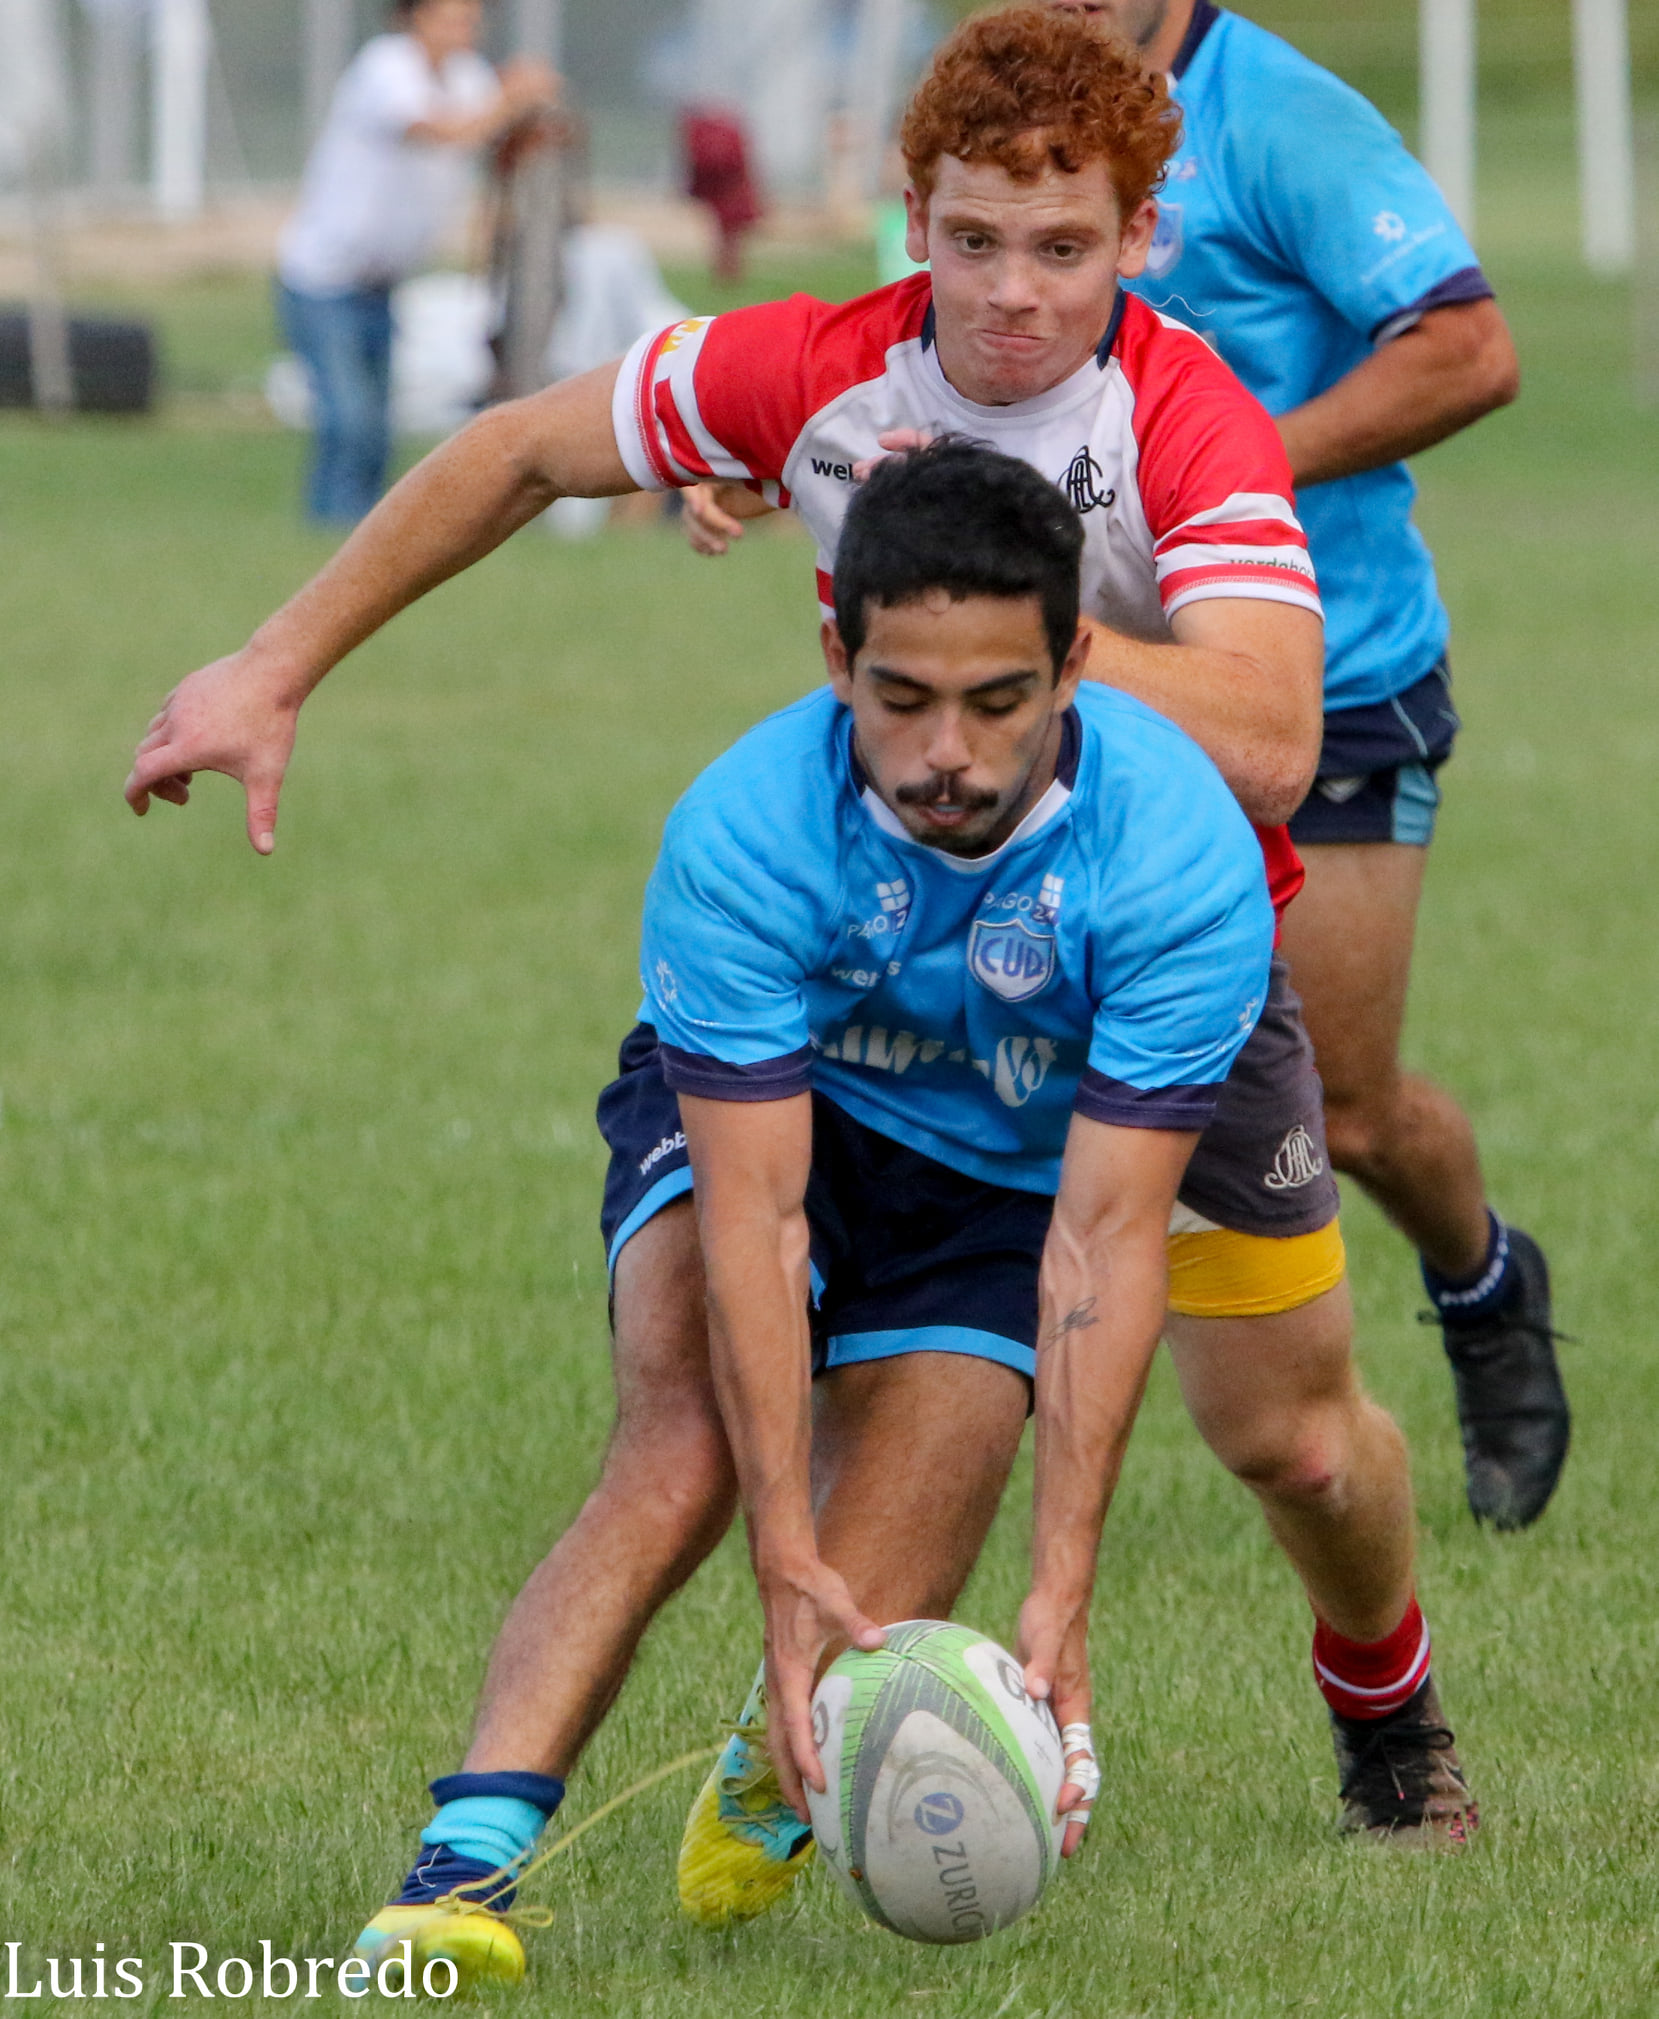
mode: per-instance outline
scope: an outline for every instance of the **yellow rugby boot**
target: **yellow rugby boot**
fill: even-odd
[[[676,1870],[682,1911],[701,1926],[717,1928],[763,1915],[783,1899],[812,1860],[814,1847],[810,1826],[802,1822],[784,1799],[765,1744],[766,1720],[763,1668],[725,1747],[689,1811]]]
[[[414,1904],[391,1904],[380,1909],[357,1938],[352,1952],[378,1972],[383,1964],[401,1965],[404,1959],[403,1944],[407,1941],[415,1992],[427,1990],[440,1998],[486,1985],[517,1985],[525,1975],[526,1955],[516,1931],[500,1914],[461,1898]],[[387,1985],[394,1996],[404,1990],[402,1967],[387,1970]],[[427,1987],[427,1966],[444,1960],[452,1964],[456,1977],[440,1967]]]

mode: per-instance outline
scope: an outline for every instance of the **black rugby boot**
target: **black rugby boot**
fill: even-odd
[[[1453,1734],[1445,1723],[1431,1675],[1400,1710],[1381,1720],[1354,1720],[1330,1713],[1344,1811],[1339,1825],[1345,1834],[1366,1834],[1406,1847],[1462,1849],[1478,1826],[1479,1812],[1458,1760]]]
[[[1558,1483],[1569,1446],[1570,1412],[1556,1359],[1548,1269],[1543,1252],[1529,1235],[1513,1227],[1507,1229],[1517,1280],[1500,1311],[1479,1321],[1436,1313],[1455,1380],[1458,1415],[1464,1448],[1467,1501],[1475,1518],[1506,1532],[1526,1527],[1540,1517]]]

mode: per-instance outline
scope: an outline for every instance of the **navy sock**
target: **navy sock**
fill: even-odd
[[[516,1886],[491,1877],[506,1867],[516,1868],[528,1854],[564,1795],[564,1783],[556,1777],[508,1771],[490,1774],[455,1774],[433,1781],[430,1791],[439,1811],[421,1837],[427,1848],[409,1873],[395,1904],[422,1904],[456,1891],[474,1891],[496,1909],[511,1906]]]
[[[1505,1223],[1488,1207],[1489,1236],[1487,1252],[1480,1269],[1468,1278],[1456,1279],[1443,1276],[1425,1260],[1421,1261],[1422,1278],[1437,1315],[1451,1325],[1482,1323],[1496,1314],[1506,1302],[1514,1284],[1516,1267]]]

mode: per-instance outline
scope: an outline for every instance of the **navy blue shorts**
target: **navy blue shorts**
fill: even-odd
[[[1436,773],[1449,756],[1460,724],[1451,700],[1448,669],[1445,660],[1402,693],[1385,702],[1326,714],[1319,770],[1312,790],[1289,824],[1291,839],[1299,845],[1393,842],[1425,846],[1432,840],[1440,798]]]
[[[960,1353],[1001,1362],[1033,1378],[1038,1314],[1038,1269],[1054,1205],[1051,1196],[997,1186],[962,1174],[861,1124],[822,1096],[813,1094],[813,1164],[805,1201],[811,1240],[814,1371],[914,1352]],[[628,1034],[619,1054],[619,1076],[599,1098],[598,1123],[612,1152],[600,1221],[611,1266],[628,1238],[693,1183],[675,1096],[662,1077],[655,1032],[641,1025]]]

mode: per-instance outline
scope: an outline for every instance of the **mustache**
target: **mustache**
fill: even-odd
[[[894,791],[894,797],[901,805],[946,807],[967,811],[987,810],[998,805],[1000,795],[990,789],[969,787],[953,774],[935,772],[926,782],[900,784]]]

